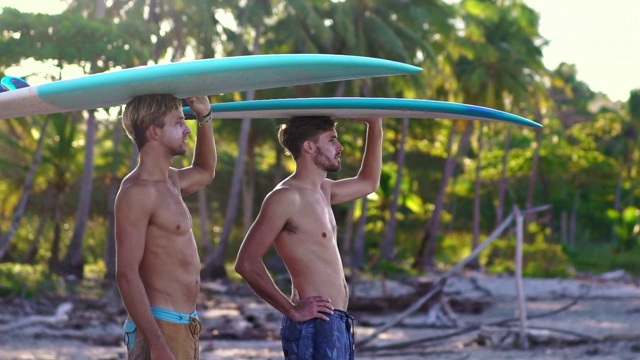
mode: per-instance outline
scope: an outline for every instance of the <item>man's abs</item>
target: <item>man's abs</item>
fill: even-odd
[[[278,250],[290,274],[292,283],[292,287],[296,289],[301,298],[320,295],[329,297],[334,307],[340,310],[346,310],[347,308],[349,295],[339,254],[336,249],[328,249],[325,251],[307,251],[300,248],[294,250],[288,249],[283,251],[281,247]]]
[[[164,308],[184,313],[194,312],[200,287],[200,262],[193,236],[190,234],[185,237],[178,237],[171,239],[148,239],[144,257],[140,267],[140,274],[151,306]]]
[[[338,310],[347,311],[348,306],[349,294],[348,287],[344,278],[344,276],[337,276],[331,280],[323,278],[321,281],[317,278],[318,277],[306,280],[301,278],[295,279],[292,274],[292,287],[297,291],[300,299],[318,295],[328,297],[331,301],[334,308]]]

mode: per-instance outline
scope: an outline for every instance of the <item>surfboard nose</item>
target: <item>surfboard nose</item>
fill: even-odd
[[[20,89],[21,88],[29,87],[30,85],[24,80],[20,78],[11,76],[4,76],[0,81],[0,83],[4,89],[5,90],[0,90],[0,92]]]

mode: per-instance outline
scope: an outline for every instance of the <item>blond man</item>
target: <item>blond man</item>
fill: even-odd
[[[139,150],[138,166],[124,178],[117,196],[115,208],[116,230],[116,279],[128,317],[124,327],[124,337],[129,359],[178,360],[199,358],[199,341],[200,323],[195,309],[200,286],[200,262],[192,229],[192,218],[182,198],[214,180],[217,157],[211,121],[210,103],[207,97],[187,98],[187,103],[196,115],[198,124],[193,160],[190,166],[181,169],[171,168],[172,158],[186,154],[187,141],[191,133],[185,122],[181,101],[171,95],[145,95],[136,97],[127,104],[123,116],[123,125],[128,135],[136,144]]]

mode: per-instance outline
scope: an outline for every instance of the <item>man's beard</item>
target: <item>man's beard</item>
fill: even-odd
[[[172,155],[175,156],[181,156],[186,154],[186,143],[183,142],[182,144],[175,147],[171,149],[172,151]]]
[[[339,158],[333,160],[337,160],[337,162],[332,162],[330,158],[323,152],[318,147],[318,150],[314,157],[314,164],[324,171],[329,172],[336,172],[340,170],[340,162]]]

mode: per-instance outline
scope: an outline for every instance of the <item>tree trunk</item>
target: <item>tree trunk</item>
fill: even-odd
[[[253,214],[255,191],[255,150],[257,139],[257,135],[254,130],[250,129],[246,160],[245,175],[242,179],[243,191],[242,189],[243,211],[243,233],[247,232],[253,221]]]
[[[507,184],[506,174],[508,159],[508,155],[510,147],[511,135],[511,126],[507,130],[507,134],[505,140],[503,157],[502,158],[501,176],[500,177],[498,191],[498,203],[496,209],[496,219],[495,226],[497,227],[502,222],[503,214],[505,203],[506,190]]]
[[[345,217],[345,229],[343,233],[342,238],[341,252],[344,266],[347,267],[351,266],[353,261],[352,256],[352,252],[351,239],[353,234],[354,220],[353,218],[355,210],[355,201],[352,201],[349,205],[348,211]]]
[[[244,169],[244,163],[246,155],[251,127],[251,118],[242,119],[238,148],[238,154],[234,166],[234,171],[232,177],[232,183],[222,232],[219,244],[213,252],[206,259],[201,274],[202,279],[208,279],[227,278],[227,273],[224,265],[226,249],[237,213],[240,200],[240,194]],[[256,27],[256,31],[253,46],[253,55],[260,54],[260,42],[263,26],[261,17],[260,23]],[[255,99],[255,91],[251,90],[246,93],[247,102]]]
[[[394,250],[395,228],[396,228],[397,220],[396,215],[398,210],[401,186],[403,178],[403,173],[406,151],[406,140],[408,132],[409,122],[409,118],[403,118],[401,138],[397,155],[397,171],[393,194],[389,212],[390,212],[385,234],[380,249],[380,253],[381,259],[387,260],[391,260],[395,257]]]
[[[115,222],[115,201],[121,180],[119,179],[117,170],[120,162],[119,153],[118,151],[114,151],[112,165],[109,181],[109,185],[107,197],[107,212],[106,216],[107,220],[107,234],[104,259],[107,271],[105,275],[105,279],[115,279],[116,261]],[[113,125],[113,146],[114,150],[118,149],[120,147],[122,140],[123,129],[118,120]]]
[[[60,254],[61,230],[62,215],[61,208],[63,198],[63,194],[59,190],[55,190],[54,196],[55,198],[54,212],[53,216],[54,220],[54,230],[52,243],[51,250],[51,254],[48,263],[49,268],[49,272],[54,273],[58,271],[59,262]]]
[[[617,185],[616,186],[614,202],[614,210],[618,211],[619,213],[621,210],[621,193],[622,189],[623,177],[622,172],[618,177]],[[610,242],[613,246],[617,241],[617,237],[615,229],[615,222],[613,225],[612,223]]]
[[[534,206],[534,200],[536,185],[538,174],[538,170],[540,155],[540,147],[542,132],[539,128],[536,130],[536,140],[534,152],[532,162],[532,167],[528,191],[526,206],[527,210]],[[535,217],[535,213],[529,213],[525,218],[525,229],[527,223],[531,221]]]
[[[481,210],[481,159],[483,147],[483,124],[479,122],[478,149],[477,157],[476,174],[474,192],[473,222],[473,230],[472,249],[476,249],[479,245],[480,232]],[[472,269],[480,269],[479,257],[475,257],[469,264],[468,267]]]
[[[561,216],[561,241],[563,244],[568,242],[568,234],[567,236],[568,231],[567,218],[567,213],[566,211],[562,211]]]
[[[210,256],[205,260],[205,264],[200,275],[204,279],[208,279],[227,278],[227,273],[224,264],[226,250],[236,216],[239,205],[242,180],[244,169],[244,163],[249,134],[252,119],[246,118],[242,120],[240,135],[239,138],[238,155],[235,162],[229,200],[227,206],[223,230],[219,244]],[[251,95],[248,99],[253,97],[253,91],[250,91]]]
[[[579,206],[580,200],[580,190],[576,188],[576,191],[574,195],[574,199],[573,206],[570,217],[569,228],[569,245],[572,249],[575,244],[577,228],[577,214]]]
[[[448,146],[448,157],[445,163],[442,182],[436,199],[434,211],[425,227],[416,259],[413,265],[414,268],[422,270],[426,268],[434,266],[435,255],[437,248],[437,240],[446,192],[449,182],[453,175],[455,168],[457,156],[452,155],[452,146],[455,136],[455,128],[452,128]],[[466,126],[464,133],[463,132],[458,147],[457,154],[465,154],[469,145],[469,140],[473,127],[471,123]]]
[[[198,213],[200,228],[200,241],[202,252],[205,256],[209,256],[212,252],[213,247],[212,240],[210,235],[209,226],[210,208],[206,192],[206,187],[201,187],[197,192],[198,209]]]
[[[37,256],[39,250],[39,246],[48,218],[51,214],[53,209],[54,197],[50,189],[46,194],[45,203],[43,211],[40,217],[40,221],[37,228],[36,233],[33,239],[26,256],[23,260],[23,264],[33,264]]]
[[[15,235],[21,220],[23,218],[27,203],[29,198],[29,194],[33,186],[33,180],[35,176],[35,173],[40,164],[42,156],[42,150],[44,142],[44,138],[46,137],[46,130],[50,121],[49,116],[47,118],[40,128],[40,137],[38,141],[33,161],[27,174],[23,188],[21,197],[14,213],[12,222],[8,232],[0,237],[0,261],[4,257],[11,241]]]
[[[74,275],[82,280],[84,264],[82,258],[83,241],[90,210],[93,181],[95,137],[97,122],[92,111],[87,120],[87,127],[85,143],[85,159],[80,188],[79,203],[76,215],[76,221],[73,236],[66,255],[61,265],[60,270],[65,274]]]

